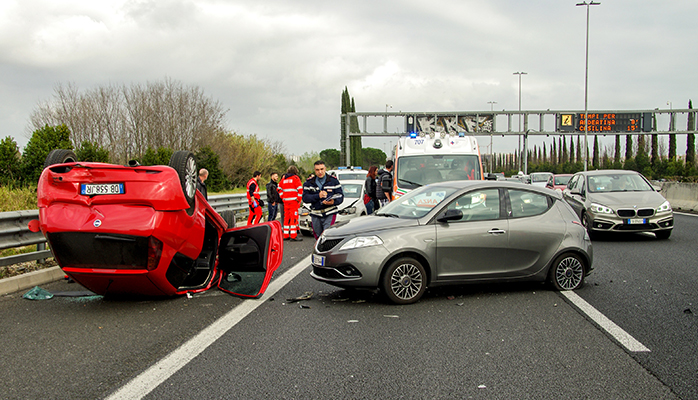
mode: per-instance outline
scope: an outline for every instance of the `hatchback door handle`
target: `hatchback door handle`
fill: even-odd
[[[507,233],[505,232],[507,231],[496,228],[494,228],[487,232],[490,234],[492,234],[497,235]]]

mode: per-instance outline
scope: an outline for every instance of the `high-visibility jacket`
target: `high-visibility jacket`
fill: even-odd
[[[302,200],[303,190],[303,185],[300,179],[297,175],[293,175],[285,174],[278,185],[278,189],[280,197],[283,202],[299,202]]]
[[[248,204],[253,205],[256,203],[256,205],[260,205],[259,201],[261,198],[259,192],[259,186],[254,178],[249,180],[246,186],[247,190],[246,194],[247,196]]]

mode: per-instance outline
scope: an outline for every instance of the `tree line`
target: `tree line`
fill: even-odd
[[[310,152],[293,159],[283,154],[283,144],[253,135],[243,135],[227,131],[223,124],[225,113],[220,103],[207,96],[197,87],[188,87],[179,82],[167,79],[161,82],[126,85],[112,84],[82,91],[73,85],[57,85],[52,99],[39,104],[30,115],[30,124],[33,130],[31,138],[21,153],[15,140],[8,136],[0,142],[0,184],[15,187],[25,187],[35,185],[41,173],[46,156],[53,149],[73,149],[80,161],[104,162],[124,165],[130,160],[136,160],[142,165],[167,165],[174,150],[188,150],[194,153],[199,167],[209,169],[207,184],[213,193],[244,186],[255,170],[260,170],[266,178],[273,172],[284,173],[291,164],[297,165],[302,175],[306,177],[313,171],[313,162],[322,158],[330,169],[341,165],[340,150],[327,149],[317,153]],[[356,153],[356,166],[382,165],[387,158],[382,150],[369,148],[361,149],[360,141]]]
[[[598,136],[594,135],[592,152],[587,151],[588,170],[603,169],[624,169],[637,171],[650,179],[661,179],[698,182],[698,167],[696,163],[694,134],[688,133],[686,137],[686,150],[685,157],[678,157],[676,150],[676,134],[669,135],[669,146],[667,150],[657,134],[625,135],[616,135],[613,147],[600,148]],[[583,138],[576,136],[561,136],[548,145],[534,146],[528,153],[528,172],[575,173],[584,169],[583,150]],[[493,161],[493,172],[502,172],[506,175],[515,175],[522,164],[515,153],[496,153],[493,160],[482,161],[487,165]],[[625,150],[623,153],[621,142],[625,141]]]

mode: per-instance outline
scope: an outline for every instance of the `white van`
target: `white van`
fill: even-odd
[[[459,180],[483,180],[484,176],[477,140],[472,136],[466,136],[463,131],[457,134],[433,133],[429,135],[413,133],[408,137],[400,137],[396,146],[393,175],[393,195],[397,198],[418,187],[437,182]]]

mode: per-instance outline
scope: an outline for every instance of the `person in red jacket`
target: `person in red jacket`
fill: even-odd
[[[250,210],[247,224],[251,225],[259,223],[263,215],[263,209],[264,203],[261,199],[259,192],[259,186],[258,181],[261,176],[261,172],[255,171],[253,174],[253,178],[248,181],[247,186],[247,198]]]
[[[302,201],[303,189],[303,185],[298,175],[298,170],[296,166],[290,165],[286,173],[282,178],[278,186],[278,190],[283,203],[284,210],[283,235],[283,239],[289,239],[293,241],[302,241],[302,237],[298,237],[299,226],[298,228],[298,211]]]

